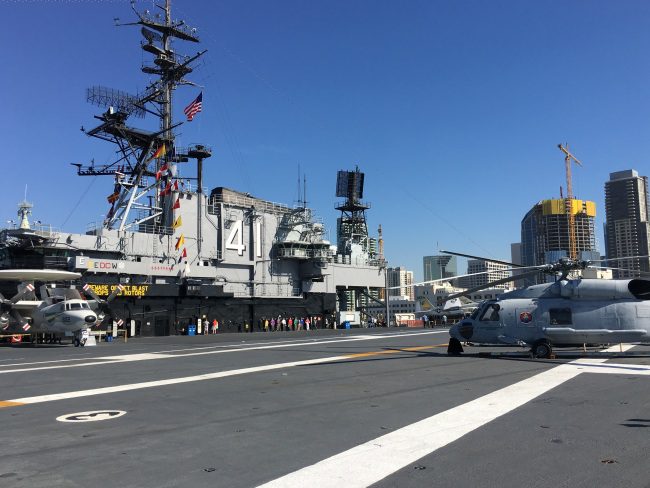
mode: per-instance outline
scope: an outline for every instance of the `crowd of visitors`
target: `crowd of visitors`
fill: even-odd
[[[216,318],[211,319],[204,317],[201,321],[202,328],[197,333],[207,335],[228,332],[263,332],[315,330],[320,329],[329,329],[336,328],[335,322],[330,316],[284,316],[280,315],[276,317],[263,317],[252,323],[246,320],[242,322],[235,322],[231,320],[226,321],[221,321]],[[190,324],[186,327],[176,327],[179,333],[184,334],[189,328],[189,326],[197,324],[198,318],[189,319]]]

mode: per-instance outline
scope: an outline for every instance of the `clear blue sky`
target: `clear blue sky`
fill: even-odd
[[[359,167],[366,173],[366,199],[373,205],[368,214],[372,234],[382,224],[387,258],[422,275],[422,256],[443,248],[509,260],[511,243],[520,241],[520,219],[538,200],[559,197],[559,185],[565,185],[563,156],[556,144],[567,141],[585,167],[574,167],[574,194],[597,202],[599,247],[603,254],[604,183],[612,171],[634,168],[647,176],[650,139],[650,4],[646,1],[435,1],[175,0],[173,15],[198,28],[207,56],[190,79],[204,86],[204,110],[193,122],[180,127],[180,143],[205,142],[215,150],[205,173],[209,187],[225,186],[284,204],[297,200],[298,166],[307,175],[307,198],[335,238],[335,182],[337,170]],[[148,77],[139,71],[141,61],[152,57],[139,49],[139,28],[113,26],[113,18],[134,19],[128,1],[4,1],[0,1],[3,74],[0,78],[3,190],[0,195],[3,220],[13,219],[27,183],[27,198],[34,203],[34,217],[66,230],[84,231],[88,222],[101,220],[112,185],[111,178],[77,177],[70,163],[109,162],[114,146],[87,137],[79,131],[81,124],[90,129],[99,110],[85,102],[85,87],[100,84],[132,92],[143,89]],[[185,86],[176,91],[177,118],[199,90]],[[176,49],[193,54],[198,47],[180,42]],[[152,2],[137,1],[137,9],[152,8]]]

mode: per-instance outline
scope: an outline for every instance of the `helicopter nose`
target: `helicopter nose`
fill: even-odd
[[[457,330],[460,337],[456,337],[460,340],[464,340],[467,341],[471,339],[473,335],[473,324],[471,320],[463,320],[457,325],[458,329]]]
[[[449,327],[449,337],[453,337],[454,339],[458,339],[458,325],[451,325],[453,326]]]
[[[98,318],[94,315],[89,315],[84,318],[85,322],[90,323],[94,323],[97,319]]]
[[[459,340],[463,340],[462,337],[459,332],[459,324],[456,324],[449,328],[449,336]]]

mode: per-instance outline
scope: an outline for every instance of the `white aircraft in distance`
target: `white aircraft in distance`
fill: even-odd
[[[420,299],[416,300],[416,316],[426,315],[430,317],[440,317],[445,316],[449,318],[462,318],[472,313],[478,308],[480,304],[465,297],[454,298],[449,300],[445,300],[441,306],[433,306],[425,296]]]
[[[17,294],[9,300],[0,294],[0,330],[6,334],[17,333],[42,333],[49,334],[53,337],[72,336],[74,346],[83,346],[88,338],[88,328],[101,323],[107,310],[107,303],[121,291],[122,287],[118,286],[105,302],[93,295],[94,300],[85,300],[75,288],[66,288],[44,285],[39,288],[40,300],[36,299],[34,281],[46,282],[76,280],[82,277],[80,273],[55,270],[17,270],[0,270],[0,281],[14,281],[19,282]],[[94,310],[100,310],[99,316]]]

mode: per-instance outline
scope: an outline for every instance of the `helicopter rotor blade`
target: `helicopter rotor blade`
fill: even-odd
[[[497,280],[460,292],[448,295],[446,298],[448,300],[464,296],[468,296],[475,292],[480,291],[484,289],[492,288],[497,285],[517,280],[540,273],[544,269],[537,268],[537,269],[529,271],[509,277],[504,278]]]
[[[419,282],[406,285],[388,287],[385,289],[396,289],[412,287],[438,283],[449,282],[461,278],[482,275],[495,272],[492,270],[490,271],[485,271],[474,273],[438,279]],[[521,267],[514,268],[498,269],[499,272],[505,271],[506,272],[524,269],[542,269],[546,266],[528,266],[530,267],[519,268]]]
[[[507,265],[513,267],[519,268],[526,267],[523,265],[509,262],[505,261],[488,258],[455,252],[444,250],[440,250],[439,252],[452,255],[485,261],[487,261]]]
[[[605,270],[612,270],[628,272],[634,273],[640,275],[642,276],[640,277],[646,276],[650,276],[650,272],[646,271],[642,271],[634,269],[628,268],[611,267],[603,266],[593,266],[589,267],[592,269]]]
[[[637,259],[650,258],[650,255],[641,255],[639,256],[631,256],[625,257],[611,258],[596,260],[590,260],[590,262],[601,262],[620,261],[624,260]]]

